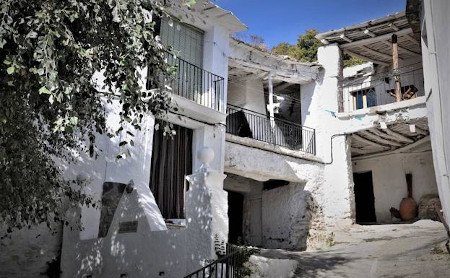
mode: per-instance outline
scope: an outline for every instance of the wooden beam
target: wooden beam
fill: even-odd
[[[393,68],[395,84],[395,94],[396,102],[400,102],[402,99],[402,97],[400,79],[399,75],[396,75],[396,72],[398,72],[399,65],[398,48],[398,44],[397,35],[393,33],[392,38],[392,50]]]
[[[274,90],[276,91],[280,91],[285,89],[294,84],[287,82],[283,83],[285,84],[280,84],[276,86],[274,86]]]
[[[409,34],[408,34],[404,36],[407,40],[415,44],[420,46],[420,42],[418,41],[413,37]]]
[[[352,147],[351,150],[352,153],[361,154],[366,154],[367,152],[361,149]]]
[[[350,42],[352,43],[342,44],[340,48],[345,49],[352,47],[358,46],[365,45],[378,42],[383,41],[390,39],[393,34],[396,34],[398,37],[413,33],[411,28],[406,28],[408,29],[403,29],[399,31],[395,32],[393,32],[378,36],[373,38],[369,38],[361,40]]]
[[[394,150],[382,152],[381,153],[373,154],[365,156],[358,157],[356,158],[352,158],[352,160],[360,160],[372,158],[389,155],[394,154],[402,153],[406,153],[410,150],[427,142],[428,141],[430,141],[430,137],[428,136],[425,137],[420,139],[421,140],[416,141],[412,144],[410,144]]]
[[[395,132],[388,128],[387,128],[383,130],[385,131],[385,132],[398,140],[402,142],[409,143],[413,143],[414,141],[414,140],[403,135],[399,133]]]
[[[344,51],[349,54],[361,59],[370,61],[377,64],[385,66],[389,66],[389,63],[384,62],[382,61],[376,60],[372,58],[358,54],[347,49],[344,50]]]
[[[376,34],[375,34],[369,30],[367,29],[363,31],[363,33],[373,38],[376,37]]]
[[[417,126],[416,124],[416,131],[415,133],[426,136],[430,135],[428,133],[428,132],[418,127]]]
[[[360,136],[356,134],[352,134],[352,138],[360,142],[365,144],[370,145],[377,148],[390,149],[390,147],[383,145],[367,139]]]
[[[400,46],[398,46],[398,50],[399,48],[400,52],[404,52],[409,54],[412,55],[421,55],[421,54],[410,50],[402,47]],[[383,41],[383,45],[384,43],[385,45],[390,47],[392,46],[390,42],[388,41]]]
[[[370,133],[371,132],[387,140],[392,140],[401,143],[401,142],[406,143],[410,143],[414,142],[413,140],[403,136],[399,134],[398,135],[403,137],[406,139],[400,138],[397,136],[392,135],[394,134],[389,134],[381,131],[377,128],[372,128],[374,129],[370,129]],[[382,129],[385,131],[386,131],[386,129]],[[407,140],[409,141],[406,141]]]
[[[346,34],[341,34],[339,37],[344,40],[350,43],[353,41],[344,35]]]
[[[391,24],[387,25],[395,31],[399,31],[399,27],[398,27],[393,23],[389,23]]]
[[[366,138],[377,143],[380,143],[385,145],[397,147],[401,147],[403,145],[399,143],[391,140],[387,140],[379,136],[369,132],[370,131],[361,131],[360,134],[364,135]]]
[[[297,71],[291,71],[280,69],[276,69],[273,67],[259,63],[245,60],[237,58],[229,58],[229,64],[234,67],[243,69],[250,72],[254,72],[255,69],[264,71],[268,73],[272,71],[273,77],[276,80],[283,81],[293,83],[298,83],[303,84],[310,81],[314,79],[314,77],[308,73],[303,74]]]
[[[374,55],[378,55],[376,56],[381,57],[385,59],[390,60],[392,57],[390,55],[383,53],[377,51],[369,48],[370,47],[365,46],[361,46],[361,48],[370,53]]]

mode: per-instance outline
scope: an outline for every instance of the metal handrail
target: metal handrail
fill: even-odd
[[[225,79],[222,77],[206,70],[194,64],[184,60],[171,53],[167,52],[166,55],[168,64],[176,67],[177,70],[175,76],[169,80],[173,93],[193,101],[199,104],[216,110],[222,112],[225,110],[224,99],[224,89]]]
[[[307,127],[282,119],[267,116],[261,113],[240,107],[228,104],[227,109],[226,132],[235,135],[242,137],[248,137],[260,141],[272,144],[306,152],[315,155],[316,151],[315,140],[315,129]]]
[[[230,104],[227,104],[227,107],[229,107],[237,109],[251,113],[255,115],[257,115],[270,119],[271,117],[265,114],[251,110],[245,108]],[[314,130],[314,128],[307,127],[297,123],[289,121],[284,119],[273,117],[277,122],[282,122],[287,124],[296,126],[311,130]]]
[[[246,275],[244,267],[244,263],[248,260],[248,255],[245,254],[244,249],[238,248],[232,248],[231,246],[227,246],[227,254],[223,256],[201,268],[185,276],[184,278],[208,278],[212,277],[219,278],[227,278],[242,277]]]

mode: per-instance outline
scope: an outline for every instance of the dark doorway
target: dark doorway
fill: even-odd
[[[228,207],[229,229],[229,237],[228,242],[234,244],[242,244],[243,236],[242,228],[243,224],[243,205],[244,197],[242,194],[230,191],[228,193]]]
[[[354,173],[353,177],[354,179],[355,209],[356,207],[356,222],[360,224],[376,224],[375,204],[375,200],[373,190],[372,172],[371,172],[358,173]]]

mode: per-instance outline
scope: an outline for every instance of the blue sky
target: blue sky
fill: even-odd
[[[400,11],[404,11],[406,5],[404,0],[214,0],[215,3],[224,8],[233,12],[249,29],[247,33],[262,36],[265,40],[266,44],[271,47],[281,42],[296,43],[298,35],[304,33],[306,29],[314,28],[321,32],[339,28],[384,16],[385,15]]]

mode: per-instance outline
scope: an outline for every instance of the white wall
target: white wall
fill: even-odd
[[[378,223],[392,223],[391,215],[389,209],[392,207],[399,209],[399,205],[402,199],[407,197],[407,188],[405,174],[411,173],[413,177],[413,197],[418,204],[421,197],[427,194],[438,194],[437,189],[431,152],[423,153],[396,154],[380,157],[361,160],[353,161],[353,173],[359,173],[372,171],[373,185],[375,200],[375,210]]]
[[[188,254],[191,250],[198,250],[197,245],[206,242],[204,238],[187,237],[189,228],[171,228],[167,231],[156,231],[147,227],[135,234],[110,234],[104,239],[98,238],[100,215],[100,209],[82,207],[81,212],[81,219],[84,229],[80,232],[71,232],[66,229],[62,261],[63,273],[64,277],[81,277],[85,274],[95,273],[96,268],[99,272],[100,277],[114,277],[122,273],[127,273],[133,277],[156,277],[160,272],[164,272],[166,277],[179,277],[200,267],[200,258],[193,257]],[[85,173],[91,177],[88,192],[99,202],[101,198],[103,182],[114,182],[127,183],[131,180],[147,194],[151,194],[149,187],[154,121],[152,117],[148,117],[142,132],[135,132],[135,146],[131,149],[132,154],[131,158],[117,161],[115,157],[119,150],[117,146],[121,138],[109,138],[105,136],[99,136],[99,147],[102,151],[96,161],[80,156],[78,163],[67,168],[67,178],[73,178],[79,173]],[[194,129],[193,156],[193,170],[198,169],[200,163],[196,156],[197,150],[204,146],[209,146],[215,151],[215,158],[210,165],[223,173],[223,155],[224,127],[203,124],[193,120],[182,117],[169,117],[170,122]],[[121,220],[131,216],[148,225],[157,220],[156,211],[150,212],[152,216],[146,221],[140,219],[148,216],[137,213],[141,207],[136,199],[131,199],[115,215],[121,215]],[[111,108],[108,120],[108,126],[115,126],[117,122],[116,110]],[[226,206],[226,194],[222,189],[224,197],[218,193],[213,196],[222,200],[217,204]],[[90,267],[96,260],[91,257],[93,253],[97,254],[100,268]],[[111,232],[117,230],[119,220],[115,220],[110,228]],[[226,236],[228,229],[222,225],[219,230]]]
[[[422,47],[425,83],[425,89],[427,100],[428,115],[436,177],[441,201],[447,223],[450,223],[450,179],[449,175],[450,155],[450,143],[448,139],[450,136],[450,116],[447,110],[450,105],[450,77],[448,79],[450,55],[450,33],[448,27],[450,23],[448,15],[450,14],[450,2],[445,0],[423,0],[424,18],[425,16],[422,32]]]
[[[264,95],[263,80],[254,78],[247,78],[242,80],[231,80],[229,85],[228,98],[228,103],[237,106],[260,113],[266,115],[266,105]]]
[[[298,250],[302,250],[306,248],[306,243],[308,235],[309,229],[311,225],[310,213],[308,205],[308,198],[311,198],[311,192],[304,190],[304,185],[297,183],[290,183],[288,185],[269,190],[262,191],[262,226],[263,248],[278,248]]]

